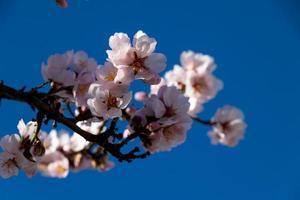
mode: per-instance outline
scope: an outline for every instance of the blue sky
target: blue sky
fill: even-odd
[[[252,200],[296,200],[300,199],[300,160],[299,109],[300,95],[299,91],[300,55],[300,4],[293,0],[253,0],[249,1],[231,0],[188,0],[182,1],[136,0],[126,1],[70,0],[70,7],[65,10],[57,8],[52,0],[21,0],[7,1],[1,0],[0,8],[0,78],[9,84],[20,88],[24,85],[31,87],[41,82],[40,65],[50,55],[57,52],[61,53],[69,49],[85,50],[101,64],[105,59],[109,36],[115,32],[126,32],[132,36],[139,28],[158,40],[158,51],[167,54],[169,69],[178,62],[181,51],[189,49],[214,56],[218,66],[216,73],[224,82],[225,86],[223,91],[205,107],[204,117],[210,117],[217,108],[225,104],[233,104],[244,111],[248,125],[245,139],[237,148],[231,149],[220,146],[212,146],[206,136],[207,128],[196,123],[190,131],[186,143],[170,152],[157,154],[145,160],[139,160],[130,164],[123,163],[107,173],[99,173],[92,171],[71,174],[68,178],[63,180],[46,178],[41,176],[28,179],[23,175],[7,180],[0,180],[0,199],[41,199],[46,200],[67,198],[72,199],[90,198],[99,199],[165,199]],[[20,118],[30,120],[33,116],[29,108],[25,105],[3,101],[0,109],[1,135],[15,132],[17,123]],[[135,89],[141,89],[141,85],[136,85]]]

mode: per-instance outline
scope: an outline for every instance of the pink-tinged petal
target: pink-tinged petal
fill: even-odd
[[[143,68],[139,70],[135,76],[136,79],[148,80],[152,79],[155,75],[155,73],[154,73],[148,69],[144,68]]]
[[[145,66],[151,70],[153,72],[158,73],[162,72],[165,68],[167,64],[166,65],[167,59],[164,54],[158,53],[153,53],[147,57],[144,62]]]
[[[62,154],[58,152],[54,152],[54,153],[46,155],[42,159],[39,163],[39,170],[46,176],[60,178],[66,178],[69,172],[69,160]]]
[[[155,39],[153,38],[148,37],[148,35],[141,31],[138,31],[134,36],[133,45],[136,51],[136,53],[139,58],[143,58],[148,56],[152,54],[154,51],[157,43]]]
[[[143,91],[138,91],[140,92],[136,92],[134,95],[134,99],[137,101],[144,101],[147,97],[147,93]]]
[[[120,84],[129,85],[134,79],[134,75],[133,71],[130,67],[124,66],[118,68],[116,76],[114,80],[116,84]]]
[[[13,176],[17,176],[19,171],[18,167],[16,166],[15,159],[15,155],[11,154],[7,152],[4,152],[0,153],[0,176],[5,179],[9,178]]]
[[[193,98],[189,98],[190,107],[189,109],[189,113],[191,116],[195,116],[200,112],[203,110],[203,102],[198,100],[199,99],[195,98],[191,97]]]
[[[160,118],[165,114],[166,110],[164,103],[159,99],[155,96],[151,96],[151,97],[147,99],[145,103],[147,104],[147,106],[151,107],[154,113],[154,115],[156,118]]]
[[[151,85],[157,85],[161,82],[161,78],[158,74],[155,74],[149,79],[142,80],[145,81],[143,82]]]
[[[209,138],[210,137],[213,144],[217,144],[219,143],[229,147],[233,147],[237,145],[238,145],[239,141],[244,138],[244,133],[247,126],[247,125],[244,121],[244,116],[242,112],[238,109],[232,106],[223,106],[225,107],[219,109],[216,113],[214,118],[212,119],[215,123],[214,127],[213,125],[213,130],[208,133]]]
[[[99,68],[97,69],[96,73],[97,81],[103,82],[108,81],[114,81],[115,77],[116,77],[118,70],[111,62],[105,62],[105,64]]]
[[[110,36],[109,41],[109,45],[111,49],[116,49],[120,47],[121,46],[125,46],[129,47],[131,46],[130,41],[130,40],[127,34],[123,33],[116,33],[112,36]]]
[[[15,154],[19,152],[20,140],[20,136],[17,134],[13,134],[11,135],[7,135],[1,138],[0,143],[0,145],[3,150],[9,152],[7,153]]]
[[[159,84],[155,85],[151,85],[150,92],[152,94],[153,94],[157,95],[160,88],[163,86],[167,85],[166,80],[163,78],[161,78]]]
[[[123,116],[122,115],[122,111],[120,109],[116,108],[110,108],[108,111],[107,115],[112,118],[119,117]]]
[[[200,53],[196,53],[192,51],[186,51],[181,54],[181,58],[180,58],[182,66],[186,69],[189,70],[194,71],[200,74],[204,74],[211,73],[216,69],[216,66],[214,62],[214,59],[208,55],[205,55]]]
[[[124,94],[121,99],[121,103],[119,107],[122,109],[125,109],[128,105],[130,102],[132,98],[132,92],[128,92]]]

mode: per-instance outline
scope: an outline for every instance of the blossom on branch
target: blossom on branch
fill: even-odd
[[[217,144],[219,143],[227,146],[232,147],[236,146],[240,140],[244,138],[244,132],[247,125],[244,121],[244,116],[242,112],[238,109],[234,107],[230,106],[224,106],[224,107],[218,110],[212,120],[214,122],[213,129],[213,130],[208,133],[208,135],[211,139],[212,144]]]
[[[129,78],[136,79],[142,79],[145,83],[152,84],[157,84],[160,82],[160,78],[159,73],[165,69],[166,65],[166,58],[163,54],[159,53],[154,53],[157,43],[155,39],[150,37],[142,31],[138,31],[134,36],[132,45],[127,34],[123,33],[116,33],[110,37],[109,41],[109,45],[112,50],[107,50],[108,57],[111,62],[119,69],[126,68],[135,76]]]
[[[152,153],[160,151],[165,151],[169,150],[174,147],[177,146],[185,141],[187,131],[190,129],[192,121],[190,117],[187,112],[189,108],[188,98],[184,97],[173,85],[172,87],[162,86],[159,90],[157,95],[152,95],[147,99],[145,100],[145,104],[143,108],[136,112],[134,117],[132,118],[131,125],[134,131],[140,131],[145,130],[141,134],[143,135],[142,139],[144,147]]]
[[[70,101],[75,102],[78,107],[82,107],[83,111],[86,108],[87,104],[88,93],[89,87],[96,79],[97,62],[93,58],[89,58],[87,54],[83,51],[78,51],[74,53],[73,51],[68,51],[63,54],[55,54],[49,57],[47,64],[43,63],[42,66],[42,74],[45,81],[51,81],[54,88],[59,90],[62,87],[71,87],[70,90],[72,91],[65,90],[59,91],[58,94],[66,98]]]
[[[106,51],[108,57],[103,65],[98,65],[96,61],[83,51],[68,51],[62,54],[54,54],[49,57],[47,63],[42,64],[42,75],[46,82],[28,91],[25,87],[19,91],[0,82],[0,99],[14,100],[28,104],[36,112],[36,118],[26,124],[22,119],[17,126],[19,133],[4,136],[0,142],[0,147],[4,150],[0,154],[0,177],[7,178],[17,175],[22,169],[29,178],[39,171],[46,176],[60,178],[66,178],[70,172],[91,169],[102,171],[110,170],[115,164],[109,159],[113,157],[120,162],[125,161],[130,162],[136,159],[143,159],[153,153],[168,151],[185,142],[187,136],[187,132],[191,127],[193,120],[213,128],[208,134],[213,144],[220,144],[231,147],[236,146],[243,137],[246,126],[243,114],[240,110],[232,106],[226,106],[218,110],[212,120],[204,120],[196,115],[203,110],[203,105],[213,99],[223,87],[223,82],[214,75],[216,64],[211,56],[191,51],[184,51],[180,57],[180,65],[176,65],[162,77],[158,74],[165,69],[167,59],[162,53],[155,53],[157,42],[142,31],[137,31],[132,42],[126,33],[116,33],[109,38],[109,45],[111,49]],[[141,80],[150,87],[150,91],[131,91],[132,85],[135,80]],[[60,123],[72,130],[72,134],[64,130],[58,131],[54,128]],[[43,125],[52,123],[52,129],[49,133],[41,130]],[[39,88],[46,87],[50,83],[48,92],[40,92]],[[135,100],[144,106],[137,105],[132,100],[133,92]],[[129,143],[137,145],[130,149],[126,148]],[[58,1],[64,6],[67,1]],[[119,127],[126,127],[122,131]],[[122,125],[118,124],[122,120]]]
[[[18,127],[19,131],[19,135],[17,134],[7,135],[2,138],[0,142],[0,145],[4,152],[0,153],[0,176],[4,178],[9,178],[9,177],[17,175],[19,170],[19,169],[23,169],[28,177],[35,175],[37,167],[36,163],[32,159],[37,160],[39,156],[30,159],[25,157],[25,154],[29,154],[34,151],[35,146],[32,144],[34,139],[34,135],[36,130],[36,122],[30,122],[25,125],[24,121],[20,120]]]
[[[122,86],[110,83],[104,84],[105,85],[96,84],[96,83],[91,85],[89,93],[90,94],[90,98],[89,98],[87,103],[88,103],[89,108],[94,115],[106,119],[110,118],[121,117],[122,113],[122,109],[125,109],[131,100],[132,96],[132,93],[128,91],[128,87],[126,86]]]
[[[163,85],[174,86],[178,88],[185,96],[189,98],[190,107],[189,112],[190,115],[194,116],[203,110],[203,104],[214,98],[219,91],[223,88],[223,83],[215,77],[212,73],[216,67],[212,57],[199,53],[195,53],[191,51],[186,51],[181,54],[181,65],[175,65],[173,69],[165,73],[165,77],[159,84],[151,87],[151,93],[157,93],[157,90]]]

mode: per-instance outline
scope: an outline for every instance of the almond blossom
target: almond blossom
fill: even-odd
[[[4,178],[8,178],[10,177],[18,174],[18,170],[20,169],[24,170],[24,171],[28,177],[32,177],[36,172],[36,163],[27,159],[23,154],[24,153],[22,149],[21,148],[21,144],[23,140],[21,140],[21,137],[17,134],[13,134],[11,135],[7,135],[2,138],[0,142],[0,146],[5,151],[1,153],[0,160],[0,175]]]
[[[105,119],[119,117],[121,117],[122,113],[122,109],[125,109],[131,100],[132,96],[132,93],[128,91],[128,90],[127,86],[123,86],[117,85],[110,83],[108,83],[104,85],[96,84],[96,83],[91,85],[89,92],[91,97],[89,98],[87,103],[88,103],[89,108],[94,115],[99,117],[103,117]]]
[[[46,176],[61,178],[65,178],[68,175],[69,171],[69,162],[67,158],[61,153],[57,151],[46,155],[40,160],[39,165],[38,167],[41,172]]]
[[[215,97],[217,93],[218,92],[223,88],[223,84],[222,81],[218,80],[214,75],[210,74],[202,74],[191,72],[192,73],[188,73],[187,78],[185,95],[192,98],[196,98],[203,103],[208,101]]]
[[[208,135],[211,139],[212,144],[217,144],[219,143],[227,146],[232,147],[236,146],[240,140],[244,138],[244,132],[247,125],[244,121],[244,116],[242,112],[237,108],[230,106],[224,106],[224,107],[218,110],[212,120],[214,122],[213,129],[213,130],[208,133]]]
[[[74,53],[73,51],[68,51],[63,54],[56,54],[49,57],[47,64],[43,63],[42,68],[42,73],[45,81],[52,81],[55,87],[61,87],[59,86],[68,87],[72,87],[72,94],[66,91],[62,91],[57,94],[67,98],[70,101],[75,101],[76,105],[84,110],[87,106],[86,103],[88,96],[88,91],[90,84],[96,80],[96,76],[95,73],[97,69],[97,62],[93,58],[89,58],[87,54],[83,51],[78,51]]]
[[[184,142],[186,137],[186,131],[190,128],[192,121],[187,113],[189,106],[188,99],[181,94],[174,86],[172,87],[162,86],[159,90],[157,95],[152,95],[147,99],[145,101],[145,106],[141,110],[137,111],[135,115],[132,120],[131,125],[134,130],[139,129],[141,125],[143,127],[147,130],[143,138],[143,144],[146,149],[152,153],[160,151],[166,151]]]
[[[96,70],[96,78],[98,83],[101,84],[105,84],[109,82],[122,85],[129,85],[133,79],[134,77],[134,75],[130,69],[126,66],[119,66],[118,68],[114,66],[111,62],[105,62],[105,64]]]
[[[203,53],[196,53],[192,51],[188,50],[190,51],[185,51],[181,53],[180,59],[182,67],[188,71],[193,71],[200,74],[207,73],[212,73],[216,68],[216,63],[215,65],[214,60],[211,56],[202,54]]]
[[[166,68],[166,58],[163,54],[155,52],[157,41],[142,31],[138,31],[134,36],[132,42],[126,33],[116,33],[109,38],[109,44],[110,50],[106,50],[108,57],[104,64],[98,66],[96,61],[83,51],[68,51],[62,54],[51,55],[46,62],[42,64],[42,73],[45,83],[38,86],[29,91],[15,89],[6,85],[0,80],[0,93],[1,99],[17,100],[29,104],[36,113],[36,119],[27,123],[20,120],[17,126],[19,133],[4,136],[0,141],[0,147],[4,150],[0,154],[0,176],[4,178],[16,176],[20,170],[25,172],[28,177],[35,175],[38,170],[45,176],[60,178],[66,178],[71,171],[91,169],[106,171],[114,167],[114,163],[110,159],[110,155],[118,160],[130,162],[138,158],[145,158],[152,153],[168,151],[184,143],[193,120],[213,128],[208,134],[213,144],[220,144],[231,147],[236,146],[243,137],[246,126],[243,114],[240,110],[232,106],[226,106],[218,110],[211,120],[202,119],[196,115],[203,110],[204,104],[213,99],[223,87],[223,82],[214,75],[216,64],[211,56],[191,51],[184,51],[180,57],[180,65],[176,65],[162,77],[158,74]],[[141,80],[150,86],[150,93],[146,90],[134,92],[134,98],[139,104],[132,103],[133,84],[134,80]],[[65,130],[58,131],[54,128],[59,124],[64,125],[72,130],[71,134]],[[49,133],[41,130],[43,125],[52,123],[52,129]],[[48,92],[40,91],[41,87],[47,87],[51,83]],[[56,1],[62,6],[66,6],[67,1]],[[137,146],[126,148],[129,143]],[[140,146],[144,148],[142,153]],[[68,109],[69,113],[64,112]]]
[[[163,54],[159,53],[154,53],[157,43],[155,39],[150,37],[142,31],[138,31],[134,36],[132,45],[127,34],[123,33],[116,33],[109,38],[109,45],[112,50],[107,50],[108,57],[111,62],[118,68],[122,68],[125,66],[129,69],[134,76],[135,79],[142,79],[145,83],[152,84],[158,84],[160,80],[159,73],[165,69],[166,65],[166,58]],[[128,78],[133,78],[132,76]]]
[[[45,81],[52,81],[63,86],[71,86],[75,84],[76,75],[74,71],[70,68],[72,68],[73,60],[73,51],[67,51],[66,53],[62,54],[57,54],[51,55],[48,59],[47,64],[43,63],[42,66],[42,74]]]
[[[155,85],[151,87],[151,93],[155,94],[162,85],[173,86],[177,87],[185,96],[189,98],[190,107],[188,112],[192,116],[197,116],[195,115],[203,110],[203,104],[215,97],[218,92],[223,88],[223,83],[212,74],[216,67],[213,58],[207,55],[204,55],[200,53],[195,53],[191,51],[186,51],[181,54],[181,65],[175,65],[173,69],[169,71],[165,74],[165,77],[157,86]]]
[[[15,156],[14,155],[7,152],[4,152],[0,153],[0,175],[1,177],[6,179],[11,177],[13,176],[17,176],[19,171],[19,169],[17,165]]]

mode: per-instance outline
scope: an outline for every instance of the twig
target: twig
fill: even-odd
[[[198,122],[204,125],[211,126],[215,125],[216,123],[216,122],[209,120],[205,120],[199,117],[191,117],[194,121]]]

